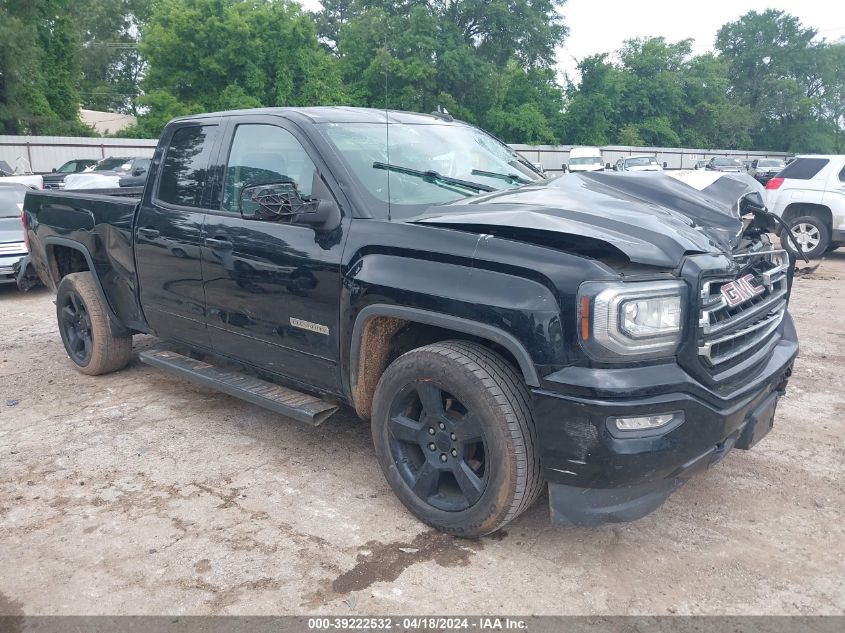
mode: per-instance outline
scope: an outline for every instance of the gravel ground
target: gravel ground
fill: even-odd
[[[831,254],[814,273],[797,280],[792,305],[803,347],[787,397],[781,403],[773,432],[752,451],[734,451],[717,466],[681,488],[662,508],[638,522],[587,529],[552,529],[544,498],[499,534],[477,541],[461,541],[432,532],[412,518],[392,495],[375,463],[367,425],[345,410],[314,430],[245,403],[183,381],[133,361],[126,370],[96,379],[74,372],[59,341],[50,292],[0,291],[0,614],[451,614],[468,613],[557,614],[845,614],[845,450],[845,248]],[[135,337],[135,351],[154,345],[149,337]]]

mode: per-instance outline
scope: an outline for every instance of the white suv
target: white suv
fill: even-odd
[[[770,211],[782,217],[787,222],[808,258],[818,258],[828,251],[845,244],[845,155],[808,155],[799,156],[766,184],[766,205]],[[788,239],[782,241],[787,249],[794,250]]]

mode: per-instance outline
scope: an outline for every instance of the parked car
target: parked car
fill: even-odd
[[[807,155],[797,157],[766,184],[766,206],[786,222],[807,256],[816,259],[829,251],[845,244],[845,155]],[[791,251],[795,250],[790,241],[782,237],[783,246]]]
[[[18,184],[39,189],[43,188],[43,177],[40,175],[32,174],[28,167],[21,169],[19,163],[18,170],[12,167],[6,162],[0,159],[0,184]],[[21,161],[27,166],[26,161]]]
[[[633,155],[628,157],[618,159],[615,165],[614,171],[663,171],[663,167],[658,162],[655,156],[651,155]]]
[[[110,189],[119,187],[121,179],[130,176],[138,169],[146,169],[149,165],[150,158],[138,157],[110,157],[101,160],[93,167],[79,174],[69,175],[66,179],[64,188],[68,190],[91,189]]]
[[[764,185],[773,177],[786,167],[785,162],[780,159],[754,159],[748,173],[762,184]]]
[[[118,183],[120,187],[142,187],[145,183],[151,160],[152,159],[138,159],[133,164],[132,170],[129,175],[124,176],[120,178]]]
[[[713,157],[708,162],[706,168],[707,170],[724,172],[733,172],[740,173],[745,171],[742,163],[737,159],[726,157]]]
[[[280,108],[189,116],[166,125],[140,199],[64,192],[30,192],[23,207],[33,260],[41,277],[55,290],[58,327],[71,363],[92,376],[121,369],[130,361],[134,333],[158,336],[160,348],[140,351],[142,361],[307,423],[318,425],[345,402],[371,423],[376,459],[395,494],[421,521],[447,532],[471,538],[495,531],[527,509],[547,485],[553,522],[566,525],[632,520],[651,512],[691,475],[717,462],[732,448],[749,449],[770,430],[799,346],[787,307],[793,268],[768,237],[775,224],[758,193],[743,194],[742,182],[728,175],[708,180],[704,194],[673,178],[651,178],[638,174],[577,173],[546,181],[518,154],[475,126],[427,115],[356,108]],[[239,364],[241,372],[218,366],[219,358]],[[204,363],[175,350],[185,348],[208,359]]]
[[[597,171],[603,171],[605,168],[602,158],[601,151],[596,147],[575,147],[570,151],[568,164],[563,166],[565,170],[572,172]]]
[[[97,164],[97,160],[93,159],[76,159],[65,163],[57,169],[53,169],[51,173],[43,175],[43,183],[44,189],[62,189],[64,186],[64,182],[67,175],[81,172]]]
[[[14,283],[22,290],[27,290],[38,283],[38,278],[30,262],[21,216],[26,192],[32,189],[24,185],[16,183],[0,183],[0,284],[4,285]]]

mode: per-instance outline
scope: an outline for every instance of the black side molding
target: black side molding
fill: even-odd
[[[142,362],[159,368],[201,385],[212,388],[313,426],[317,426],[338,410],[338,406],[315,397],[237,372],[225,369],[166,350],[150,350],[139,353],[139,357]]]

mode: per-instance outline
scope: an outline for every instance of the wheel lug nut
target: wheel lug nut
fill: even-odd
[[[428,431],[429,435],[434,435],[436,431],[435,430],[433,427],[429,427]]]
[[[436,449],[436,447],[434,443],[429,443],[428,446],[431,451],[437,450]]]
[[[454,441],[457,439],[455,433],[451,433],[450,436],[451,440]]]
[[[445,462],[447,461],[447,457],[446,454],[441,454],[440,456],[440,460],[441,462]]]
[[[439,427],[441,430],[445,430],[445,424],[442,422],[439,423]]]
[[[451,451],[451,455],[454,457],[457,457],[457,450],[453,448]]]

